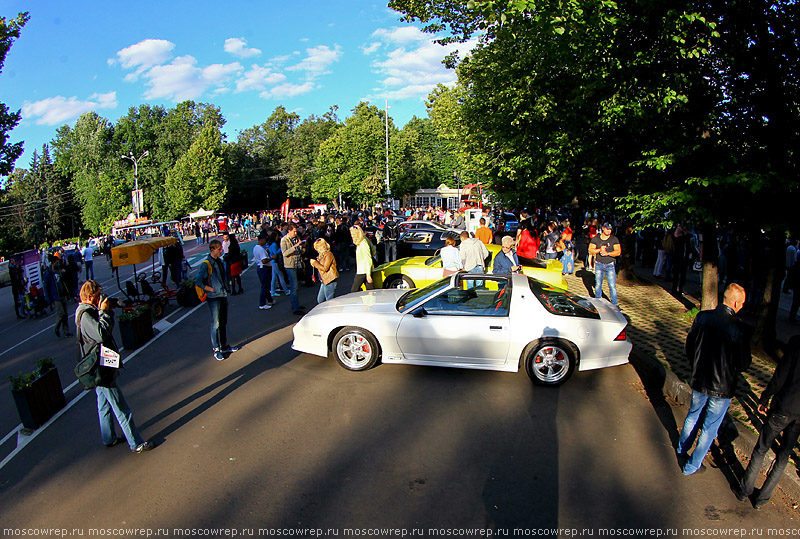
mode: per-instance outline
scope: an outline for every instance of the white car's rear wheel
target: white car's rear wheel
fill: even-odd
[[[525,363],[526,371],[531,380],[542,385],[557,386],[569,379],[575,369],[576,363],[575,354],[569,346],[557,341],[544,341],[539,344],[526,356]]]
[[[338,362],[346,369],[353,371],[361,371],[366,370],[374,366],[378,359],[379,355],[379,348],[376,340],[372,334],[367,331],[360,328],[352,327],[346,327],[340,331],[335,337],[333,343],[333,348],[334,354]]]

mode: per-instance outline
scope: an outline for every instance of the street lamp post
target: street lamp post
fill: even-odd
[[[149,155],[149,151],[145,150],[141,156],[138,159],[134,157],[133,153],[129,151],[129,155],[121,155],[120,158],[129,160],[133,163],[134,167],[135,187],[134,196],[136,201],[135,206],[137,220],[140,216],[140,201],[138,185],[138,162]]]

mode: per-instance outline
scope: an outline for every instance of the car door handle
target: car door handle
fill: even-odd
[[[502,326],[498,326],[490,325],[490,330],[502,330],[503,328]]]

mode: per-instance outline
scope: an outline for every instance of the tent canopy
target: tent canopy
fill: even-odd
[[[209,210],[204,210],[201,206],[197,211],[189,214],[189,217],[194,220],[205,218],[212,216],[216,212]]]
[[[126,243],[111,249],[112,262],[115,267],[142,263],[148,261],[159,248],[171,245],[177,242],[177,238],[171,236],[169,237],[157,237],[138,240]]]

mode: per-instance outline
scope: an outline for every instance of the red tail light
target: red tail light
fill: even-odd
[[[624,328],[621,333],[613,340],[616,341],[625,341],[627,340],[626,331]]]

